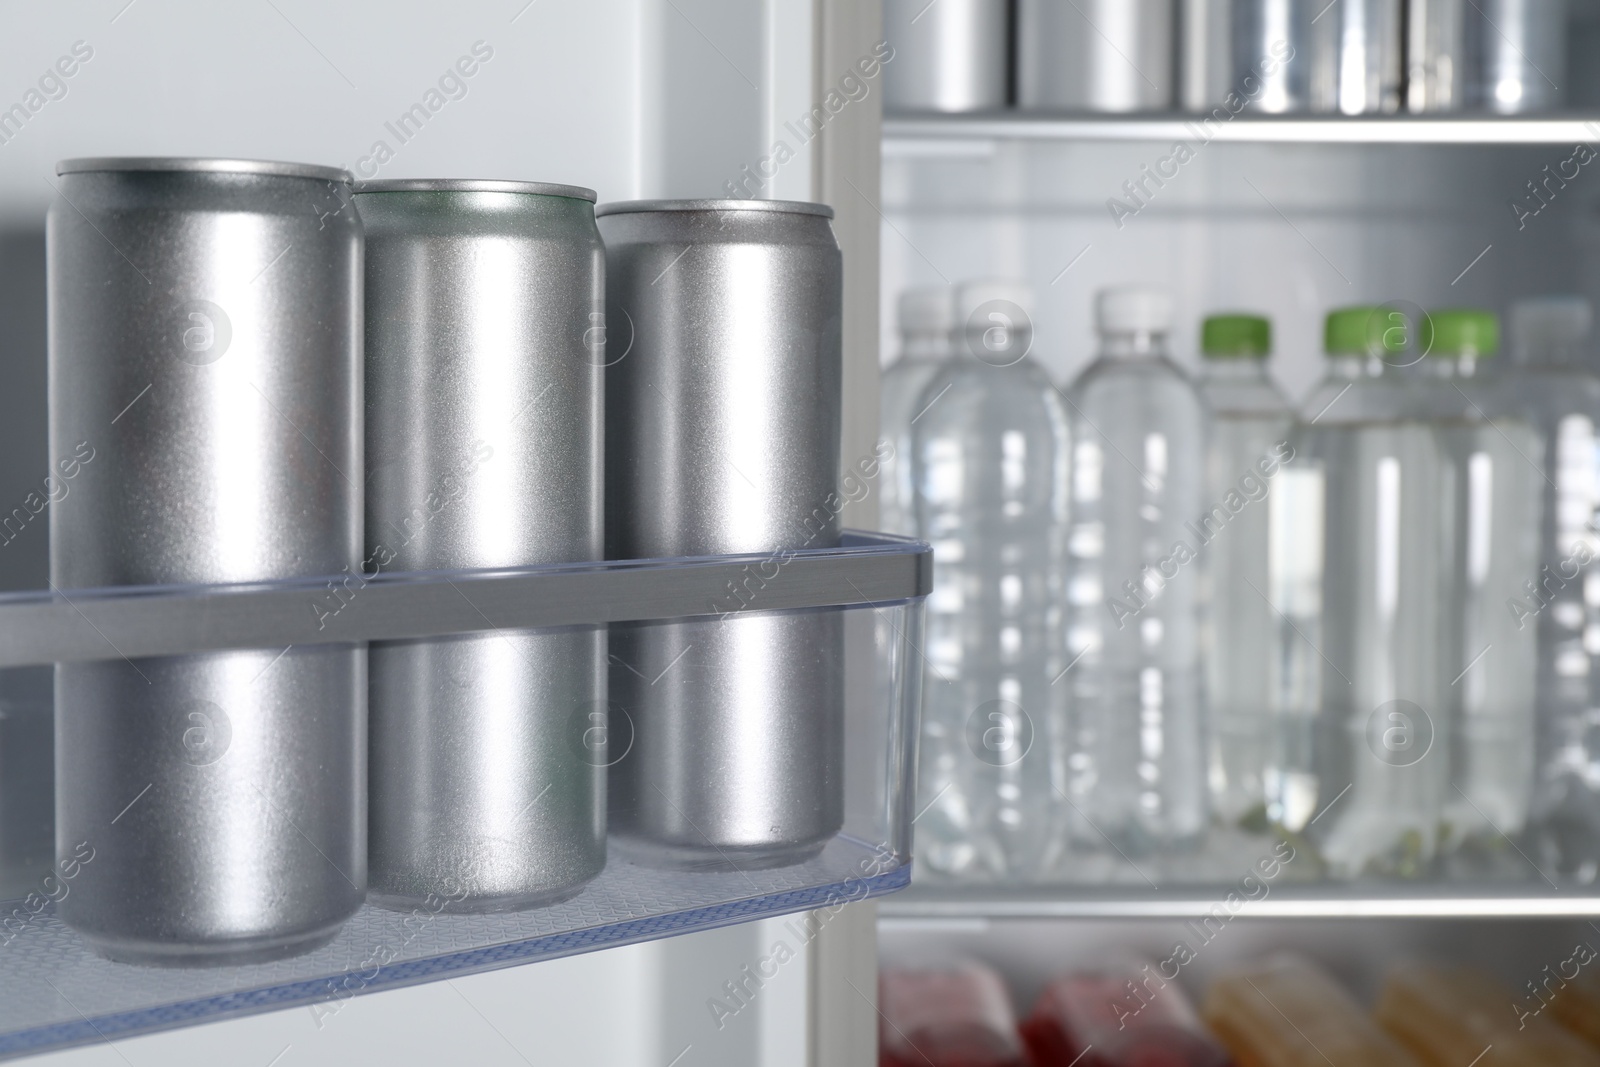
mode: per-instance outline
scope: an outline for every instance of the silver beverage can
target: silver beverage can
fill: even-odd
[[[362,541],[362,234],[346,172],[330,168],[233,160],[89,159],[65,161],[48,221],[49,429],[52,475],[73,480],[72,491],[51,508],[51,579],[57,589],[139,584],[249,582],[348,572],[360,565]],[[329,939],[360,904],[366,891],[366,662],[363,648],[334,645],[58,665],[55,672],[57,852],[76,872],[58,914],[97,950],[116,959],[173,964],[243,962],[290,954]]]
[[[1320,20],[1329,24],[1321,31],[1318,51],[1323,73],[1319,81],[1323,98],[1315,109],[1352,115],[1370,113],[1394,113],[1400,109],[1403,66],[1401,0],[1337,0]],[[1314,35],[1321,28],[1313,25]]]
[[[1304,112],[1326,108],[1331,100],[1332,85],[1327,76],[1331,35],[1326,32],[1334,24],[1328,12],[1320,13],[1301,0],[1232,0],[1232,85],[1244,99],[1244,110],[1273,114]]]
[[[1452,111],[1463,108],[1464,75],[1467,67],[1463,50],[1467,0],[1406,0],[1406,109],[1412,112]]]
[[[1401,0],[1333,0],[1325,6],[1296,0],[1235,0],[1233,12],[1234,89],[1244,101],[1244,109],[1268,113],[1309,112],[1353,114],[1394,112],[1400,110],[1402,67]],[[1252,87],[1259,78],[1259,92]]]
[[[827,206],[754,200],[638,201],[603,205],[596,211],[607,254],[609,375],[607,386],[607,555],[614,559],[769,553],[762,573],[775,579],[793,549],[836,547],[839,534],[842,261]],[[651,865],[735,869],[788,865],[814,855],[841,828],[843,817],[843,621],[839,612],[762,613],[759,588],[730,591],[725,613],[694,620],[611,628],[611,700],[632,723],[631,749],[611,766],[609,827],[613,844],[630,859]]]
[[[1464,89],[1466,108],[1506,114],[1555,110],[1564,106],[1567,64],[1568,0],[1476,0],[1465,14],[1464,47],[1468,65]]]
[[[1110,112],[1165,110],[1174,104],[1174,0],[1079,0],[1074,4],[1057,0],[1018,0],[1017,75],[1018,106],[1029,109]]]
[[[883,12],[885,40],[893,48],[893,58],[884,68],[886,109],[961,112],[1003,108],[1009,100],[1010,6],[1008,0],[937,0],[885,0]]]
[[[400,180],[358,182],[356,199],[366,230],[367,572],[512,567],[602,559],[603,395],[605,261],[589,189],[513,181]],[[592,626],[383,643],[371,645],[371,900],[406,910],[430,898],[455,911],[502,911],[546,904],[572,895],[604,868],[606,750],[589,717],[605,715],[605,631]]]
[[[1177,62],[1178,105],[1184,110],[1197,112],[1210,110],[1225,103],[1228,93],[1234,89],[1232,80],[1235,75],[1232,50],[1231,0],[1180,0],[1178,9]]]

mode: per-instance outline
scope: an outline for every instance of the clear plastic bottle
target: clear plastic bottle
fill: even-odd
[[[1315,785],[1315,797],[1287,826],[1312,832],[1332,875],[1348,878],[1363,874],[1420,875],[1434,860],[1448,774],[1447,644],[1443,612],[1450,599],[1455,557],[1450,471],[1433,426],[1413,412],[1417,399],[1409,321],[1381,307],[1355,307],[1333,311],[1326,319],[1327,376],[1308,400],[1293,440],[1292,464],[1285,471],[1301,509],[1273,533],[1274,550],[1299,581],[1282,583],[1296,594],[1286,599],[1278,661],[1317,681],[1316,731],[1311,741],[1312,767],[1294,772]],[[1315,599],[1293,588],[1314,576],[1320,590]]]
[[[880,436],[892,449],[879,466],[879,528],[886,532],[917,537],[910,459],[912,427],[923,414],[919,404],[925,386],[951,354],[951,335],[956,326],[954,293],[948,285],[905,290],[898,299],[900,355],[882,375],[880,399]]]
[[[1267,499],[1292,424],[1288,402],[1266,369],[1272,343],[1270,321],[1254,315],[1217,315],[1203,321],[1201,343],[1204,371],[1199,388],[1212,417],[1206,464],[1206,505],[1221,504],[1231,517],[1207,546],[1204,575],[1210,590],[1204,646],[1206,658],[1205,687],[1211,727],[1210,777],[1212,800],[1218,817],[1231,824],[1265,815],[1267,770],[1272,763],[1277,731],[1270,672],[1263,663],[1263,650],[1270,648],[1279,624],[1268,598],[1270,509]]]
[[[923,740],[919,764],[919,803],[926,806],[916,823],[916,856],[928,872],[957,879],[1028,881],[1051,869],[1061,849],[1063,686],[1051,684],[1063,668],[1060,627],[1062,541],[1066,522],[1065,480],[1070,427],[1060,395],[1028,352],[1033,340],[1026,291],[1017,285],[990,282],[964,285],[957,294],[960,319],[966,325],[958,354],[928,381],[915,407],[925,410],[911,432],[918,529],[934,546],[935,589],[928,600]]]
[[[1462,849],[1463,875],[1486,866],[1526,870],[1506,839],[1524,829],[1533,781],[1535,660],[1535,628],[1507,607],[1508,600],[1534,579],[1538,568],[1538,524],[1543,445],[1531,423],[1515,415],[1512,395],[1492,370],[1499,341],[1498,321],[1491,312],[1471,309],[1432,311],[1423,322],[1415,412],[1431,421],[1443,450],[1451,509],[1444,517],[1456,540],[1448,602],[1440,615],[1444,640],[1441,687],[1447,706],[1449,746],[1437,752],[1449,760],[1442,846]]]
[[[1516,407],[1538,429],[1545,458],[1540,509],[1540,570],[1533,585],[1507,594],[1507,606],[1520,624],[1536,632],[1536,781],[1532,805],[1533,857],[1549,872],[1592,883],[1600,873],[1600,718],[1594,713],[1600,692],[1600,379],[1590,365],[1586,342],[1592,314],[1588,302],[1578,297],[1547,297],[1515,304],[1510,317],[1516,365],[1508,383]]]
[[[1067,604],[1072,723],[1069,761],[1071,838],[1075,848],[1103,851],[1108,844],[1127,854],[1196,844],[1208,823],[1207,769],[1200,653],[1200,545],[1189,525],[1203,513],[1206,416],[1194,384],[1166,355],[1171,305],[1164,293],[1129,286],[1101,291],[1095,302],[1101,353],[1071,387],[1073,443]]]

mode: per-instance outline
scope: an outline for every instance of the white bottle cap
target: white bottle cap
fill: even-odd
[[[1033,293],[1031,288],[1023,282],[1001,279],[980,279],[963,283],[957,290],[956,309],[959,323],[968,323],[972,316],[985,305],[997,301],[1005,301],[1021,309],[1026,316],[1030,316],[1033,303]],[[1031,318],[1026,324],[1018,323],[1018,328],[1031,328]]]
[[[1096,327],[1101,334],[1122,334],[1133,333],[1164,334],[1170,330],[1172,318],[1171,300],[1163,291],[1143,286],[1119,286],[1101,290],[1096,297]]]
[[[955,294],[951,287],[942,285],[908,289],[901,293],[898,302],[898,324],[901,334],[947,334],[957,326],[955,311]]]
[[[1584,343],[1592,327],[1593,312],[1589,299],[1574,295],[1552,295],[1525,299],[1515,302],[1510,310],[1510,329],[1514,358],[1521,362],[1547,354],[1567,356]]]

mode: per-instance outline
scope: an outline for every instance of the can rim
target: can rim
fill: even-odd
[[[224,173],[294,177],[353,183],[353,176],[342,168],[313,164],[276,161],[224,158],[158,157],[86,157],[63,160],[56,164],[57,176],[86,172],[151,172]]]
[[[596,217],[615,214],[659,212],[702,212],[735,211],[810,215],[831,219],[835,217],[834,209],[825,204],[795,201],[744,199],[690,199],[676,200],[663,199],[612,202],[597,206]]]
[[[358,194],[390,192],[498,192],[564,197],[595,203],[598,194],[592,189],[572,185],[514,180],[486,179],[377,179],[356,181],[354,191]]]

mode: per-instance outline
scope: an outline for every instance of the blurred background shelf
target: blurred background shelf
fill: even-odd
[[[1290,919],[1354,918],[1503,919],[1577,919],[1600,916],[1600,889],[1549,890],[1543,893],[1527,886],[1488,887],[1421,885],[1352,886],[1344,889],[1326,886],[1273,886],[1268,894],[1249,899],[1237,884],[1139,892],[1122,887],[1030,887],[912,888],[880,903],[878,912],[883,923],[957,925],[1001,919],[1199,919],[1208,916]],[[1229,893],[1243,903],[1228,911]]]
[[[1140,115],[1027,113],[1010,111],[954,114],[908,113],[886,115],[883,128],[886,154],[895,154],[897,143],[930,140],[980,141],[985,140],[1079,142],[1155,141],[1330,144],[1543,145],[1600,141],[1600,111],[1551,116],[1415,115],[1367,116],[1285,116],[1241,114],[1221,122],[1208,114],[1163,113]]]

